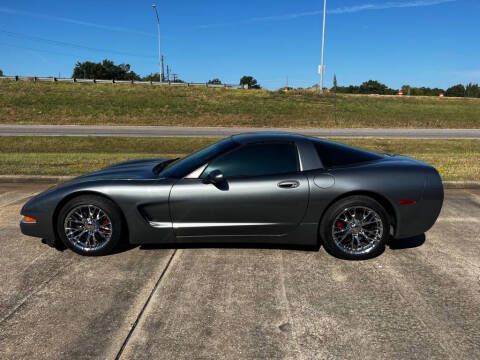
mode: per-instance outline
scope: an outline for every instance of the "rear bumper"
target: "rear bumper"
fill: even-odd
[[[407,238],[422,234],[428,231],[435,223],[441,211],[443,205],[444,195],[443,185],[439,175],[436,171],[427,175],[425,181],[424,190],[421,198],[416,204],[410,205],[399,205],[398,218],[398,222],[395,235],[395,238]]]

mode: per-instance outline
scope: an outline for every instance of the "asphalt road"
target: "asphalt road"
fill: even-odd
[[[365,262],[341,261],[330,256],[321,247],[318,251],[287,248],[188,248],[134,247],[103,258],[88,258],[50,248],[39,240],[21,235],[18,228],[19,210],[25,200],[48,185],[43,184],[15,185],[1,184],[0,189],[0,359],[55,359],[59,358],[138,359],[441,359],[478,359],[480,352],[480,190],[447,190],[444,209],[435,227],[424,236],[393,242],[381,256]]]
[[[154,126],[97,126],[55,125],[0,125],[0,136],[24,136],[28,135],[47,136],[150,136],[185,137],[225,137],[240,133],[259,131],[285,131],[303,134],[311,136],[348,138],[355,137],[366,138],[370,137],[383,138],[451,139],[480,139],[480,129],[364,129],[315,129],[275,128],[226,128],[204,127],[176,127]]]

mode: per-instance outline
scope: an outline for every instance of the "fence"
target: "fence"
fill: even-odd
[[[188,87],[193,86],[200,87],[217,88],[240,89],[247,89],[248,85],[220,84],[197,83],[181,82],[173,82],[147,81],[125,80],[89,79],[71,78],[52,77],[20,76],[0,76],[1,79],[16,81],[30,81],[61,82],[84,83],[107,84],[129,84],[142,85],[165,86],[179,86]]]

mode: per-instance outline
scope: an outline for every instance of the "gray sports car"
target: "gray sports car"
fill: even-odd
[[[58,239],[74,251],[83,255],[100,255],[108,253],[124,238],[133,244],[236,242],[316,245],[320,241],[330,253],[341,258],[362,259],[381,254],[389,237],[406,238],[424,233],[433,226],[440,212],[443,201],[443,187],[439,174],[432,166],[407,157],[369,152],[330,141],[283,133],[255,133],[234,136],[220,141],[183,159],[148,159],[124,162],[72,180],[39,195],[27,202],[21,211],[23,216],[20,226],[24,234],[54,241]]]

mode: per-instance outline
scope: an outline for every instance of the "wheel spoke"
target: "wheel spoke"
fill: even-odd
[[[372,211],[368,210],[369,211],[365,211],[364,214],[362,221],[363,222],[365,222],[373,213]]]
[[[79,242],[82,236],[86,233],[88,232],[85,230],[81,230],[83,231],[79,234],[75,236],[73,236],[73,240],[74,239],[78,242]]]
[[[347,235],[351,235],[351,232],[349,231],[345,234],[344,235],[339,241],[342,242],[349,236]]]

